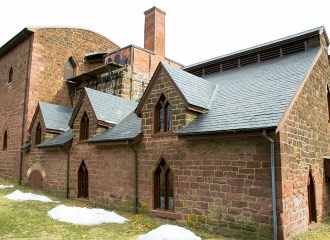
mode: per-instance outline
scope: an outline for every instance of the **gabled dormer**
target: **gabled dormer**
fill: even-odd
[[[100,134],[106,130],[115,126],[119,123],[130,113],[137,107],[137,103],[106,93],[95,90],[88,88],[84,88],[84,91],[80,97],[79,101],[74,109],[72,116],[69,122],[70,127],[73,129],[73,140],[77,142],[83,143],[94,136]]]
[[[72,108],[59,105],[52,104],[40,102],[37,107],[34,114],[28,131],[31,135],[32,146],[38,146],[44,142],[53,138],[64,132],[69,129],[68,123],[70,118],[72,114]]]
[[[198,115],[207,112],[211,107],[214,93],[217,88],[217,85],[179,69],[177,69],[166,64],[160,63],[157,68],[145,92],[140,101],[135,113],[142,118],[142,123],[144,134],[151,134],[154,136],[170,135],[177,132],[181,127],[186,125]]]

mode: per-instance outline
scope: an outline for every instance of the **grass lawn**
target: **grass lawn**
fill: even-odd
[[[59,204],[63,204],[68,206],[93,207],[86,204],[72,200],[68,200],[64,198],[60,198],[49,195],[43,192],[34,191],[28,188],[18,186],[12,182],[6,180],[0,179],[0,184],[7,185],[14,185],[15,188],[0,189],[0,239],[90,239],[135,240],[138,236],[169,222],[165,220],[141,214],[135,214],[119,211],[114,211],[131,221],[124,224],[105,224],[94,226],[85,226],[66,223],[54,220],[47,215],[47,212]],[[313,230],[299,235],[293,238],[295,240],[326,240],[330,239],[330,218],[328,220],[313,226]],[[56,201],[60,201],[62,203],[45,203],[37,201],[33,201],[17,202],[3,197],[17,189],[23,192],[30,192],[47,196]],[[224,237],[206,232],[199,229],[189,228],[189,230],[193,231],[196,235],[208,240],[228,240],[229,238]]]
[[[18,189],[24,192],[30,192],[50,197],[52,200],[59,201],[63,204],[69,206],[92,207],[77,201],[51,196],[45,193],[34,191],[28,188],[20,187],[12,182],[0,179],[0,184],[7,185],[14,185],[15,188],[0,189],[0,239],[89,239],[109,239],[113,240],[120,239],[125,240],[136,239],[139,235],[144,234],[157,227],[168,222],[162,219],[157,218],[153,218],[149,216],[140,214],[135,215],[126,212],[116,211],[115,212],[131,220],[124,224],[105,224],[94,226],[85,226],[66,223],[54,220],[47,215],[48,211],[61,203],[45,203],[37,201],[30,201],[20,202],[7,199],[4,196]],[[190,228],[196,235],[209,240],[228,239],[220,236],[215,235],[196,229]]]
[[[317,224],[312,227],[313,230],[300,234],[293,238],[293,240],[329,240],[330,238],[330,219],[327,219],[327,220]]]

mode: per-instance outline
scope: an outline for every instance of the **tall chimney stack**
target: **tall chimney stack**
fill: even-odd
[[[155,7],[152,8],[144,12],[145,16],[144,48],[153,51],[158,55],[165,56],[165,12]]]

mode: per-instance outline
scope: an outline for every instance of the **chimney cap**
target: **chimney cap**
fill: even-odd
[[[154,7],[151,8],[145,11],[144,13],[146,16],[149,12],[156,11],[157,11],[165,15],[167,15],[165,14],[167,13],[162,10],[154,6]]]

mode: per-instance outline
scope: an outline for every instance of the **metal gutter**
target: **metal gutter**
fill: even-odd
[[[263,131],[263,136],[266,140],[270,142],[270,146],[271,154],[270,158],[271,162],[271,173],[272,191],[272,206],[273,224],[273,239],[276,240],[277,238],[277,216],[276,209],[277,211],[276,200],[276,188],[275,169],[275,159],[274,146],[274,142],[267,134],[266,130]]]
[[[29,28],[25,28],[22,30],[6,43],[0,48],[0,57],[1,57],[14,48],[19,44],[24,41],[27,37],[31,36],[34,32],[28,29]]]

